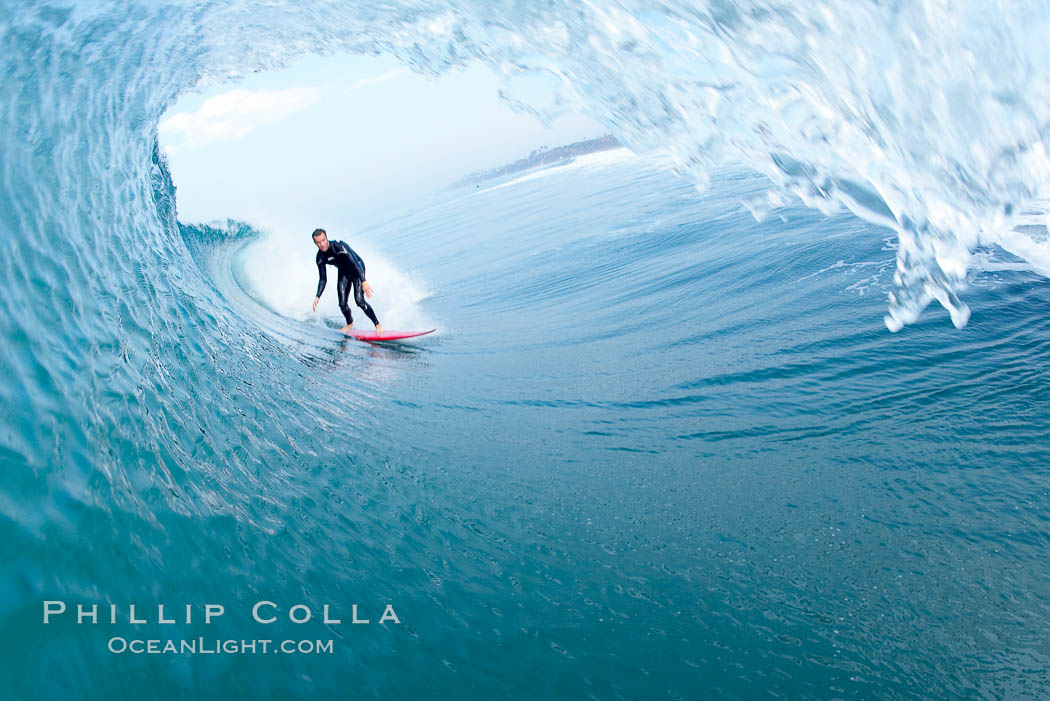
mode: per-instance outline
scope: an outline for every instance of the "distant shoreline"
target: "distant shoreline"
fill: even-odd
[[[529,156],[495,169],[468,174],[458,181],[448,186],[449,189],[477,183],[494,178],[546,165],[556,164],[565,160],[592,153],[624,147],[612,134],[601,137],[577,142],[553,148],[542,147],[533,151]]]

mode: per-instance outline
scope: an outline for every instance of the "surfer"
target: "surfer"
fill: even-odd
[[[329,241],[325,230],[318,228],[313,231],[312,238],[318,249],[316,260],[319,273],[319,281],[313,305],[314,312],[327,283],[326,265],[335,265],[338,271],[337,291],[339,307],[347,324],[340,330],[344,333],[348,333],[354,323],[348,303],[349,288],[353,285],[355,302],[375,325],[376,332],[381,334],[383,329],[370,305],[366,302],[365,297],[371,297],[373,293],[372,288],[365,279],[365,266],[363,261],[346,243],[339,241]]]

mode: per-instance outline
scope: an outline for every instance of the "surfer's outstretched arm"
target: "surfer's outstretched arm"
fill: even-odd
[[[319,298],[325,289],[327,282],[326,266],[324,260],[319,259],[317,263],[319,275],[319,280],[315,297]]]
[[[325,262],[318,255],[317,263],[319,274],[319,280],[317,289],[313,303],[313,311],[315,311],[321,295],[326,287],[327,278]]]

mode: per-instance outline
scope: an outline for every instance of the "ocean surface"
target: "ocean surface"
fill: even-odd
[[[929,3],[901,7],[867,3],[641,5],[509,4],[499,21],[481,3],[358,5],[346,3],[8,3],[1,8],[0,161],[0,698],[9,699],[381,698],[385,699],[1046,698],[1050,693],[1050,300],[1043,171],[1048,133],[1047,11],[1037,4]],[[474,58],[547,71],[631,147],[441,193],[372,227],[331,236],[382,254],[373,302],[388,327],[436,326],[417,342],[381,347],[341,338],[334,309],[305,314],[314,271],[308,246],[301,261],[268,254],[267,235],[246,224],[178,222],[175,186],[157,147],[156,124],[181,91],[279,65],[322,41],[338,50],[391,52],[419,71],[439,72]],[[334,641],[324,654],[141,654],[112,651],[113,639]],[[76,622],[76,604],[99,604],[98,623]],[[44,625],[45,601],[63,601],[69,609]],[[259,601],[278,619],[265,625],[250,616]],[[225,614],[205,623],[205,605],[223,605]],[[378,622],[389,604],[400,622]]]

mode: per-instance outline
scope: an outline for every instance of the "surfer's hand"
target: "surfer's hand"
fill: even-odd
[[[362,281],[362,289],[366,297],[371,297],[373,293],[372,287],[370,285],[367,281]]]
[[[315,297],[314,301],[313,302],[312,309],[315,313],[319,301],[319,297]]]

